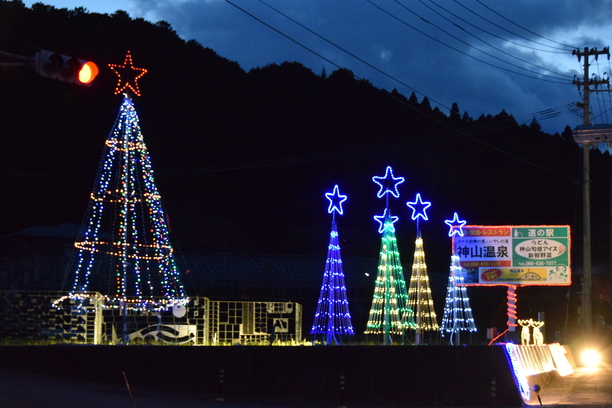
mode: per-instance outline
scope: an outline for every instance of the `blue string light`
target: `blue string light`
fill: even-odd
[[[334,211],[341,215],[343,214],[342,203],[347,200],[347,196],[339,194],[339,189],[338,185],[335,185],[332,193],[325,193],[326,197],[329,201],[328,213],[333,213]]]
[[[387,208],[385,208],[383,215],[373,217],[379,224],[378,232],[382,234],[385,230],[389,230],[391,232],[395,232],[395,228],[393,224],[399,220],[399,216],[391,216],[390,210]]]
[[[354,330],[352,325],[344,278],[337,227],[335,220],[335,211],[342,215],[342,204],[348,197],[339,193],[338,185],[335,186],[332,193],[324,194],[330,202],[328,212],[332,214],[332,225],[325,269],[313,325],[310,334],[324,334],[325,344],[340,344],[340,335],[354,335]]]
[[[380,190],[377,194],[377,198],[381,198],[386,195],[389,194],[393,195],[395,198],[399,198],[399,193],[397,189],[397,186],[405,181],[405,177],[394,177],[393,170],[391,166],[387,166],[386,171],[384,176],[373,176],[372,181],[380,186]]]
[[[426,210],[431,206],[431,202],[425,201],[423,203],[420,193],[417,193],[416,198],[414,202],[408,202],[405,204],[413,210],[412,216],[412,220],[417,220],[419,217],[426,221],[428,220],[427,213],[426,215]]]
[[[449,234],[448,232],[449,237],[453,237],[454,235],[458,235],[462,237],[464,236],[464,232],[463,232],[462,228],[467,222],[464,220],[460,220],[458,214],[455,212],[452,220],[447,220],[443,221],[450,227]]]

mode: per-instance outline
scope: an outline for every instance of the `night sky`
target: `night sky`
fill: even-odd
[[[562,132],[565,125],[576,126],[582,122],[571,105],[582,98],[572,80],[583,72],[581,65],[572,51],[577,48],[601,49],[609,45],[610,21],[609,10],[612,3],[608,0],[594,0],[584,4],[571,0],[519,1],[403,1],[387,2],[362,0],[352,1],[299,0],[288,3],[282,0],[256,1],[234,0],[188,1],[154,0],[97,1],[91,0],[56,0],[43,3],[70,9],[81,7],[93,12],[110,14],[123,9],[133,18],[139,17],[152,22],[165,21],[185,40],[194,39],[223,57],[236,62],[246,71],[274,63],[299,62],[317,74],[324,70],[329,73],[341,67],[351,69],[356,76],[387,90],[396,89],[407,96],[414,91],[420,99],[426,96],[447,115],[454,101],[472,117],[497,113],[504,109],[522,123],[529,124],[535,116],[547,133]],[[609,123],[610,95],[598,94],[593,123]],[[591,73],[601,77],[611,72],[609,60],[603,57],[592,61]],[[36,1],[28,0],[25,4],[30,5]]]

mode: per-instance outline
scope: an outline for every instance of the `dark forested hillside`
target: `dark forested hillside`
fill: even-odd
[[[135,100],[163,201],[170,218],[175,245],[181,250],[292,254],[325,254],[330,224],[324,193],[338,183],[348,198],[339,225],[343,255],[377,257],[380,241],[373,218],[385,208],[370,177],[383,174],[387,164],[407,180],[400,188],[401,198],[391,201],[392,211],[401,218],[396,230],[406,263],[413,257],[415,230],[406,201],[413,200],[418,191],[434,204],[428,211],[431,220],[422,224],[430,272],[447,274],[451,247],[444,221],[456,211],[471,224],[570,224],[574,234],[574,262],[580,262],[581,206],[581,150],[573,141],[568,127],[562,135],[543,134],[537,125],[519,127],[509,111],[474,118],[460,110],[460,94],[450,113],[431,108],[428,100],[376,88],[344,69],[318,75],[296,62],[269,65],[245,72],[237,65],[194,41],[183,41],[166,22],[151,23],[119,11],[111,15],[89,13],[84,9],[66,10],[38,4],[28,9],[19,1],[0,0],[0,50],[29,57],[42,48],[93,60],[102,71],[90,89],[40,77],[26,68],[0,67],[0,181],[4,219],[0,227],[0,235],[7,236],[30,226],[82,221],[106,135],[111,131],[122,98],[113,94],[116,78],[106,64],[122,62],[127,50],[131,50],[135,66],[150,69],[140,82],[143,96]],[[609,183],[610,156],[592,151],[594,263],[607,263]]]

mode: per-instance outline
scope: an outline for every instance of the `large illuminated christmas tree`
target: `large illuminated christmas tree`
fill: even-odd
[[[451,256],[451,261],[446,298],[442,322],[441,333],[443,337],[448,332],[451,345],[461,345],[460,332],[463,331],[473,332],[477,331],[470,306],[469,299],[466,288],[463,284],[464,279],[461,273],[460,258],[453,253]],[[444,221],[450,227],[449,236],[454,239],[454,235],[463,236],[463,232],[462,227],[466,224],[466,220],[460,220],[456,212],[453,219]]]
[[[373,217],[380,225],[378,231],[382,235],[378,269],[372,303],[366,328],[365,334],[383,335],[383,344],[392,344],[392,335],[405,335],[407,329],[415,327],[412,312],[408,305],[408,294],[396,238],[394,224],[400,217],[392,216],[389,207],[389,193],[399,199],[398,185],[404,182],[404,177],[394,177],[392,169],[389,165],[386,170],[385,176],[381,177],[375,176],[372,180],[381,187],[377,195],[379,199],[385,197],[386,205],[383,215]]]
[[[422,235],[419,225],[419,219],[428,220],[426,209],[431,206],[431,202],[423,202],[420,194],[417,194],[414,202],[408,202],[407,205],[413,210],[412,219],[416,221],[417,231],[415,246],[415,251],[408,293],[409,297],[409,306],[414,312],[414,317],[416,325],[416,329],[415,344],[421,344],[424,332],[429,331],[435,331],[439,330],[428,276]]]
[[[101,292],[105,307],[116,307],[126,310],[144,310],[159,311],[175,305],[184,305],[188,300],[181,282],[169,237],[165,214],[161,202],[161,197],[156,185],[150,158],[141,131],[138,115],[133,102],[127,92],[140,96],[137,80],[147,71],[133,66],[129,51],[123,66],[117,65],[109,66],[120,76],[115,94],[123,93],[124,98],[113,128],[106,141],[102,158],[79,239],[75,244],[77,249],[73,267],[73,282],[69,297],[75,299],[84,299]]]
[[[333,344],[341,344],[341,335],[354,335],[354,334],[344,280],[344,276],[335,214],[343,215],[342,204],[348,197],[339,193],[338,185],[335,185],[332,193],[326,193],[325,195],[329,201],[328,213],[332,213],[332,223],[325,270],[313,325],[310,333],[315,335],[315,340],[319,334],[328,345]]]

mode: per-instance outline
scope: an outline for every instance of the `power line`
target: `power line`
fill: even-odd
[[[320,38],[356,59],[388,77],[394,80],[421,95],[425,96],[424,94],[418,91],[394,77],[388,74],[376,67],[359,57],[341,47],[302,24],[266,3],[260,0],[260,2],[281,15]],[[563,110],[556,108],[551,108],[547,110],[526,115],[530,118],[536,118],[541,121],[555,117],[565,112],[568,112],[567,106],[563,105]],[[430,100],[445,108],[450,110],[447,106],[433,99]],[[338,67],[338,65],[331,62],[334,65]],[[404,102],[393,98],[402,103]],[[358,79],[360,77],[354,76]]]
[[[393,79],[419,94],[424,96],[426,96],[407,85],[364,60],[334,43],[326,38],[307,27],[284,13],[261,0],[259,0],[260,2],[279,14],[313,34],[363,63],[382,73],[388,77]],[[563,112],[556,108],[551,108],[544,111],[536,112],[528,115],[530,119],[536,117],[541,120],[549,119],[559,115]],[[450,109],[437,101],[430,99],[434,102],[450,110]],[[563,105],[561,106],[565,108],[567,106]]]
[[[600,114],[594,117],[594,119],[598,117],[605,116],[605,122],[610,124],[610,120],[608,114],[612,108],[608,108],[606,102],[609,102],[612,106],[611,95],[612,92],[605,92],[607,97],[606,99],[601,93],[596,93],[598,103],[600,110]],[[596,65],[597,69],[599,78],[604,78],[609,74],[606,72],[601,73],[601,67],[598,61]],[[610,68],[610,64],[608,59],[608,72]],[[609,85],[608,88],[609,90]]]
[[[196,174],[260,169],[273,167],[294,165],[333,158],[361,156],[376,153],[382,153],[393,149],[413,147],[438,143],[443,143],[458,136],[466,137],[516,160],[556,175],[562,178],[575,182],[575,178],[555,171],[508,152],[475,136],[515,127],[516,123],[509,123],[493,126],[483,126],[473,131],[465,132],[457,129],[443,122],[439,122],[452,131],[434,136],[429,135],[423,137],[383,143],[378,143],[374,146],[351,148],[323,153],[311,153],[303,155],[284,157],[270,160],[250,162],[205,169],[169,171],[155,173],[159,176]],[[538,150],[529,145],[522,145],[525,149],[529,149],[571,166],[572,164],[554,155]]]
[[[609,59],[607,63],[607,71],[602,73],[600,61],[594,56],[588,63],[589,66],[595,65],[597,69],[597,74],[593,73],[590,78],[582,78],[582,82],[575,78],[574,83],[579,83],[586,86],[595,86],[595,90],[591,90],[591,99],[593,102],[590,106],[590,120],[597,123],[610,123],[609,112],[612,112],[612,92],[610,92],[609,79],[608,72],[612,71]],[[598,90],[598,85],[605,85],[606,83],[608,87],[608,90]],[[578,93],[581,99],[585,98],[578,85]],[[599,113],[595,114],[596,107],[599,108]],[[605,93],[607,97],[600,94]],[[584,114],[577,116],[584,117]],[[595,107],[595,101],[597,104]],[[610,107],[607,106],[609,103]]]
[[[567,50],[561,51],[555,51],[538,48],[533,47],[513,41],[509,39],[500,36],[492,32],[488,31],[481,27],[466,20],[451,12],[447,9],[434,2],[433,0],[430,0],[431,3],[440,8],[449,14],[463,22],[485,33],[501,40],[515,45],[520,47],[527,48],[532,50],[551,53],[566,54],[569,52]]]
[[[337,68],[342,69],[339,65],[332,61],[324,57],[310,48],[306,46],[294,39],[283,33],[257,17],[236,5],[229,0],[224,0],[228,3],[257,21],[263,24],[274,31],[310,52],[328,62]],[[416,110],[423,115],[435,121],[439,121],[436,118],[421,111],[399,99],[393,96],[391,93],[385,92],[378,88],[374,87],[377,91],[383,92],[386,96],[390,97],[396,101],[401,103],[410,108]],[[438,104],[443,107],[450,110],[448,107],[434,100]],[[354,78],[361,80],[365,80],[357,76],[358,75],[353,74]],[[386,74],[384,74],[391,78],[395,78]],[[402,82],[398,80],[399,83],[406,85]],[[338,47],[340,49],[344,51],[342,48]]]
[[[27,41],[21,37],[15,35],[7,31],[0,28],[0,32],[3,33],[8,36],[28,46],[33,48],[35,51],[39,51],[41,48],[28,41]]]
[[[486,21],[490,24],[495,26],[513,35],[523,39],[527,41],[535,43],[542,46],[548,47],[552,49],[563,50],[567,52],[568,50],[570,51],[575,48],[571,46],[562,44],[567,48],[555,47],[533,40],[511,31],[501,26],[478,14],[469,8],[455,0],[452,0],[457,4],[478,17]],[[497,14],[496,12],[489,8],[492,11]],[[481,1],[476,0],[481,4]]]
[[[294,39],[267,23],[257,17],[256,16],[228,0],[224,0],[229,4],[267,27],[294,43],[312,53],[325,61],[340,69],[343,68],[339,66],[339,65],[320,54],[308,47]]]
[[[261,0],[258,1],[284,17],[316,36],[361,62],[371,68],[382,74],[420,95],[427,96],[407,84],[380,69],[359,57],[336,44],[319,34],[277,9],[273,7]],[[450,110],[450,108],[439,102],[429,97],[430,100],[443,107]]]
[[[479,1],[478,2],[489,10],[515,25],[516,25],[537,36],[557,44],[563,45],[569,49],[564,49],[556,47],[552,47],[549,45],[534,41],[506,29],[481,16],[472,10],[455,0],[453,1],[471,13],[493,25],[505,31],[531,42],[558,50],[564,50],[562,51],[549,51],[535,48],[513,41],[503,38],[483,29],[482,28],[467,21],[451,13],[447,10],[437,4],[433,0],[429,0],[434,4],[456,17],[470,25],[498,38],[518,46],[532,49],[536,51],[549,52],[564,54],[576,48],[566,44],[560,43],[551,39],[549,39],[531,31],[511,21],[490,8]],[[582,68],[579,62],[577,61],[581,71]],[[569,109],[574,112],[570,107]]]
[[[524,159],[495,146],[474,136],[474,135],[485,132],[490,131],[493,127],[484,127],[475,132],[468,133],[464,131],[457,129],[445,122],[424,112],[409,104],[378,88],[374,87],[388,96],[434,121],[451,130],[451,132],[445,136],[440,136],[436,138],[428,137],[412,140],[410,144],[439,142],[452,136],[458,134],[464,137],[468,137],[473,140],[496,151],[520,161],[540,169],[574,181],[574,179],[570,177]],[[350,151],[328,153],[324,155],[321,154],[279,159],[273,162],[262,163],[258,164],[245,164],[230,168],[224,170],[239,170],[256,167],[266,167],[313,160],[313,157],[324,158],[324,156],[333,157],[340,155],[366,154],[373,151],[371,147]],[[229,0],[224,0],[228,3],[252,18],[270,28],[284,37],[299,45],[333,65],[339,68],[339,65],[324,57],[268,24],[256,17],[252,14],[234,4]],[[376,150],[388,150],[390,146],[379,145]],[[496,128],[501,129],[513,126],[511,123],[507,125],[496,126]],[[392,144],[396,146],[397,142]]]
[[[427,37],[457,52],[469,57],[482,63],[501,70],[519,75],[538,80],[546,82],[562,84],[569,84],[572,82],[563,82],[556,80],[545,79],[526,74],[509,69],[484,61],[456,48],[451,46],[440,40],[420,30],[386,10],[379,6],[373,3],[369,0],[365,0],[370,4],[382,11],[386,14],[395,19],[401,23]],[[534,71],[526,70],[532,72]]]
[[[482,50],[455,36],[437,25],[426,19],[411,9],[396,0],[394,1],[400,6],[429,24],[460,42],[490,57],[520,69],[536,74],[549,76],[539,72],[530,70],[518,65],[511,63]],[[571,76],[559,73],[517,57],[483,40],[456,24],[451,22],[451,23],[464,32],[472,36],[478,40],[502,53],[518,60],[536,67],[553,73],[561,77],[572,78]],[[451,21],[439,13],[419,0],[423,5],[441,17],[450,22]]]
[[[475,0],[481,5],[500,17],[522,29],[541,38],[559,45],[572,49],[577,48],[548,38],[534,32],[512,21],[506,17],[502,15],[483,3],[479,0]],[[457,2],[456,0],[454,1]]]

